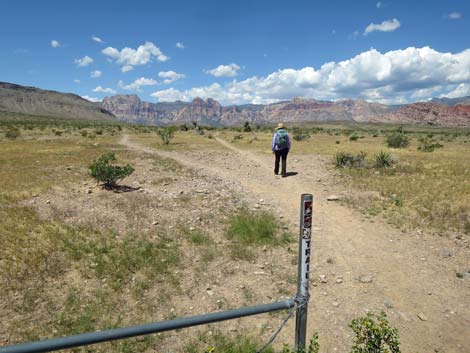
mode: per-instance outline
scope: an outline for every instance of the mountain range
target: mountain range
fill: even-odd
[[[398,106],[386,105],[359,100],[348,99],[335,101],[320,101],[312,99],[297,98],[287,101],[263,105],[252,104],[223,106],[215,100],[210,98],[206,99],[196,98],[191,102],[175,101],[177,102],[153,103],[141,101],[137,95],[118,95],[110,97],[105,97],[99,106],[112,113],[119,119],[126,122],[150,125],[164,125],[188,123],[195,121],[201,124],[221,126],[232,126],[242,124],[247,121],[254,124],[271,124],[281,122],[329,122],[340,121],[365,123],[369,122],[408,123],[416,124],[470,126],[470,96],[455,99],[447,98],[436,98],[427,102],[421,102]]]
[[[470,96],[457,98],[435,98],[429,101],[396,106],[373,103],[362,100],[347,99],[334,101],[321,101],[313,99],[300,98],[269,104],[250,104],[223,106],[211,97],[206,99],[196,98],[191,102],[180,101],[155,103],[142,101],[137,95],[117,95],[104,98],[102,102],[93,103],[77,95],[0,82],[0,119],[5,119],[14,114],[29,117],[67,119],[108,120],[147,125],[174,125],[195,122],[203,125],[224,126],[240,125],[246,122],[253,124],[274,124],[280,122],[290,123],[315,122],[354,122],[361,123],[376,122],[410,124],[470,126]]]

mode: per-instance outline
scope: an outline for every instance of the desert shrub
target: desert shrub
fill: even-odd
[[[188,131],[189,129],[187,125],[186,124],[182,124],[182,126],[181,124],[179,128],[180,130],[181,131]]]
[[[293,139],[297,141],[302,141],[310,138],[310,135],[307,133],[296,133],[295,135],[294,133]]]
[[[207,136],[209,139],[213,139],[213,135],[212,134],[208,134]]]
[[[243,138],[243,136],[241,135],[236,135],[234,136],[232,141],[242,140]]]
[[[432,138],[432,134],[427,135],[429,136],[424,137],[420,137],[418,140],[418,144],[419,144],[417,149],[418,151],[427,152],[432,152],[437,148],[441,148],[444,146],[443,145],[433,139]]]
[[[61,136],[63,133],[63,131],[57,130],[54,131],[55,136]]]
[[[12,126],[6,131],[5,136],[7,138],[11,139],[15,139],[21,136],[21,134],[20,130],[16,127]]]
[[[134,168],[128,164],[125,166],[120,166],[109,164],[117,160],[114,153],[109,152],[104,154],[95,160],[89,167],[90,171],[90,175],[99,182],[102,182],[104,187],[107,189],[111,189],[116,187],[118,181],[130,175],[134,172]]]
[[[391,154],[383,151],[380,151],[375,157],[375,166],[379,168],[383,168],[390,167],[392,166],[393,162]]]
[[[243,129],[244,132],[251,132],[252,130],[250,125],[248,121],[247,120],[244,124]]]
[[[341,151],[339,151],[334,154],[333,159],[335,166],[339,168],[359,167],[363,167],[365,166],[365,162],[366,152],[362,151],[359,154],[355,155]]]
[[[404,148],[408,146],[409,146],[410,141],[408,136],[399,130],[393,132],[386,137],[386,143],[388,147],[395,148]]]
[[[356,141],[360,138],[359,137],[356,133],[352,133],[354,134],[350,135],[349,140],[352,141]]]
[[[95,129],[95,134],[98,135],[103,135],[103,130],[101,129]]]
[[[355,334],[354,343],[350,353],[399,353],[398,330],[390,326],[387,319],[386,315],[383,311],[380,315],[376,315],[369,313],[364,317],[353,319],[350,325]]]
[[[297,349],[286,347],[285,346],[281,353],[319,353],[320,347],[318,340],[318,333],[314,332],[307,348],[302,347],[298,347]]]
[[[159,135],[162,141],[165,145],[168,145],[170,142],[171,138],[173,138],[175,130],[174,127],[164,127],[157,130],[157,134]]]
[[[337,139],[335,143],[337,144],[340,144],[340,141],[338,140]]]

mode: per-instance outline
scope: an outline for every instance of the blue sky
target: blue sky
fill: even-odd
[[[400,103],[428,99],[434,96],[470,96],[470,2],[465,0],[435,0],[416,2],[398,0],[362,1],[177,1],[167,2],[134,0],[130,2],[104,1],[1,0],[0,5],[0,46],[0,80],[78,94],[91,99],[102,99],[105,95],[137,93],[143,100],[153,101],[190,100],[198,96],[203,98],[212,97],[225,104],[268,103],[300,96],[319,99],[359,98],[384,103]]]

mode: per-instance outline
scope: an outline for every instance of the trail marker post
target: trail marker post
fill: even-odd
[[[301,200],[300,223],[299,246],[298,269],[298,281],[296,301],[297,303],[295,333],[295,346],[296,350],[306,347],[307,310],[309,297],[309,282],[310,262],[312,227],[312,213],[313,195],[309,194],[301,194]]]

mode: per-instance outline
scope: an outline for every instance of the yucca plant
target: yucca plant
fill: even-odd
[[[393,163],[392,157],[391,154],[383,151],[380,151],[375,157],[375,166],[379,168],[384,168],[391,167]]]

